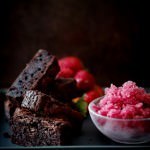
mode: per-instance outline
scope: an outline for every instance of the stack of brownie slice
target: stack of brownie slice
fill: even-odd
[[[7,118],[9,118],[11,130],[12,130],[12,142],[20,145],[27,146],[60,145],[64,145],[69,143],[72,136],[79,132],[83,119],[83,115],[72,107],[71,99],[79,94],[76,87],[76,83],[74,79],[65,79],[61,78],[57,79],[55,78],[60,69],[58,63],[57,58],[45,50],[39,50],[27,65],[14,82],[8,90],[6,94],[7,100],[5,103],[5,110]]]

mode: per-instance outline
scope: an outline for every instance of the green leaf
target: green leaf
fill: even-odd
[[[87,109],[88,107],[88,103],[83,100],[83,97],[82,97],[78,100],[77,104],[76,102],[75,104],[77,108],[81,113],[84,117],[86,117],[88,109]]]

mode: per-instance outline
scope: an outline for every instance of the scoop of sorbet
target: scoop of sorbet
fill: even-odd
[[[115,85],[111,84],[110,88],[106,88],[105,91],[105,95],[101,101],[92,108],[98,113],[98,114],[109,117],[114,118],[133,119],[136,118],[150,118],[150,94],[145,91],[144,88],[138,87],[135,82],[130,81],[126,81],[121,87],[116,87]]]

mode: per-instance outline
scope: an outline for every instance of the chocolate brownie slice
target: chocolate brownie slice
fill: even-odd
[[[48,53],[48,51],[44,50],[39,50],[31,60],[26,66],[25,68],[20,74],[8,90],[6,94],[7,98],[12,101],[18,105],[20,105],[23,98],[23,96],[26,90],[35,89],[42,90],[40,91],[46,92],[48,84],[53,81],[56,75],[59,71],[60,70],[56,57]],[[20,104],[17,104],[18,103]]]
[[[69,118],[73,119],[71,120],[76,120],[78,122],[82,122],[83,118],[82,114],[79,112],[73,109],[67,104],[65,104],[57,100],[51,96],[45,94],[39,91],[35,90],[28,90],[30,91],[26,91],[25,94],[24,98],[22,102],[21,107],[27,108],[32,111],[43,116],[54,116],[58,114],[63,114]]]
[[[71,131],[72,129],[70,124],[68,121],[64,120],[61,118],[53,118],[41,117],[37,117],[36,114],[35,114],[28,110],[23,108],[17,108],[15,112],[14,111],[14,116],[11,118],[10,123],[12,132],[12,136],[11,138],[12,142],[19,145],[28,146],[33,146],[56,145],[66,145],[70,141],[71,135]]]
[[[49,91],[48,90],[49,95],[51,95],[57,99],[63,102],[69,102],[73,99],[72,98],[81,96],[81,94],[76,85],[76,83],[75,79],[71,78],[57,78],[53,83],[53,85],[49,85],[48,89]]]

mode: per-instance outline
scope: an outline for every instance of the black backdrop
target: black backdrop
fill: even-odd
[[[112,83],[119,85],[128,80],[133,80],[140,86],[145,86],[150,87],[149,54],[149,11],[148,2],[140,1],[120,0],[116,1],[84,0],[8,0],[1,0],[0,3],[0,87],[8,87],[25,65],[38,49],[42,48],[48,50],[59,58],[68,55],[75,55],[82,59],[85,65],[95,76],[99,84],[103,86],[108,86]]]

